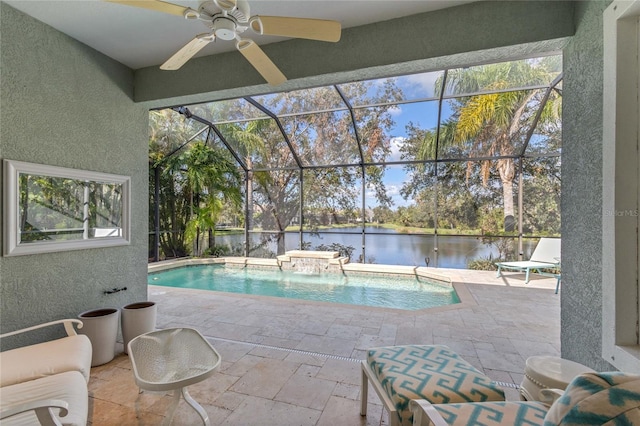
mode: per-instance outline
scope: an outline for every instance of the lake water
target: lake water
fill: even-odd
[[[479,237],[449,236],[438,235],[438,252],[435,251],[435,236],[431,235],[425,236],[399,233],[390,229],[368,226],[366,232],[375,232],[381,235],[365,234],[365,259],[367,263],[398,265],[426,266],[425,258],[429,258],[429,266],[444,268],[466,269],[469,261],[476,259],[498,256],[498,250],[492,245],[484,244]],[[311,244],[310,250],[322,244],[328,246],[333,243],[354,247],[355,249],[351,257],[351,262],[358,262],[362,253],[362,227],[357,227],[339,228],[340,234],[332,233],[304,234],[304,241]],[[290,232],[285,235],[285,250],[294,250],[299,248],[299,232]],[[242,244],[244,236],[240,235],[216,236],[216,244],[230,244],[237,245]],[[533,251],[536,240],[524,240],[524,247],[525,257]],[[249,234],[256,244],[261,237],[257,234]],[[275,253],[276,247],[273,242],[268,248]]]

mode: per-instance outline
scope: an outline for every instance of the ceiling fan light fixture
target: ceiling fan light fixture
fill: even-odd
[[[220,39],[225,40],[232,40],[236,38],[236,23],[231,19],[224,17],[218,17],[213,22],[213,28],[215,36]]]

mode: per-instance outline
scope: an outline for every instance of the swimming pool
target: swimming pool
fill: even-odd
[[[393,308],[407,310],[416,310],[454,304],[461,302],[452,286],[435,283],[419,276],[384,276],[368,274],[341,274],[337,273],[307,274],[297,272],[252,268],[235,268],[218,265],[203,265],[185,266],[148,274],[148,284],[154,285],[278,297],[377,307]]]

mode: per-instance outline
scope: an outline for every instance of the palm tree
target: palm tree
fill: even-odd
[[[222,199],[214,197],[207,197],[206,201],[202,203],[202,205],[195,208],[195,214],[187,224],[185,234],[194,240],[195,250],[194,255],[199,257],[202,253],[200,241],[200,234],[201,230],[208,229],[212,237],[209,243],[209,247],[212,248],[215,244],[214,236],[215,232],[215,227],[221,212],[224,206]]]
[[[221,129],[228,134],[228,138],[237,143],[237,151],[243,158],[248,171],[246,179],[247,186],[246,197],[246,201],[248,209],[247,213],[246,222],[247,229],[253,230],[253,197],[254,169],[252,154],[257,153],[262,157],[266,156],[267,147],[261,135],[263,129],[269,126],[269,120],[255,120],[244,123],[235,123],[220,125]]]
[[[517,154],[518,140],[522,138],[524,128],[532,125],[533,112],[536,107],[544,107],[546,112],[541,119],[557,120],[559,108],[552,104],[559,101],[558,97],[552,99],[544,106],[540,105],[542,90],[507,90],[512,87],[521,87],[546,84],[551,80],[550,75],[557,73],[558,60],[554,57],[535,61],[515,61],[450,71],[447,75],[446,86],[450,92],[463,94],[482,92],[486,93],[456,99],[453,103],[454,113],[451,118],[443,123],[440,128],[438,144],[438,157],[442,158],[442,153],[448,147],[460,147],[468,152],[469,157],[502,157],[495,160],[482,160],[480,169],[483,185],[487,185],[491,170],[494,165],[500,177],[503,194],[504,220],[504,231],[513,231],[515,227],[515,215],[513,185],[516,174],[515,162],[513,156]],[[430,133],[420,149],[420,154],[426,158],[435,158],[435,135]],[[467,175],[471,174],[473,162],[468,161]],[[441,86],[441,80],[436,83],[438,92]]]
[[[201,251],[199,241],[201,232],[208,230],[212,236],[215,231],[215,223],[222,209],[223,201],[237,205],[241,202],[240,177],[236,166],[220,150],[216,150],[201,142],[197,142],[191,148],[180,155],[168,161],[169,166],[167,170],[172,173],[178,173],[182,175],[184,187],[190,202],[190,217],[187,227],[188,231],[194,238],[194,254],[199,255]]]

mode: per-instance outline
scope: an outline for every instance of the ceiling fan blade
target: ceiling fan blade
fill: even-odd
[[[182,17],[184,16],[185,11],[189,10],[190,8],[166,2],[159,0],[106,0],[106,1],[114,3],[142,8],[175,15]]]
[[[236,47],[240,52],[262,76],[270,85],[276,86],[282,84],[287,80],[285,76],[254,41],[246,39],[242,39],[236,43]]]
[[[336,42],[340,40],[341,32],[341,24],[336,21],[315,19],[271,16],[254,16],[251,21],[251,28],[259,34],[290,37],[300,38],[332,42]]]
[[[213,34],[205,33],[197,36],[178,51],[170,58],[165,63],[160,66],[160,69],[165,70],[177,70],[209,43],[214,40],[215,36]]]

